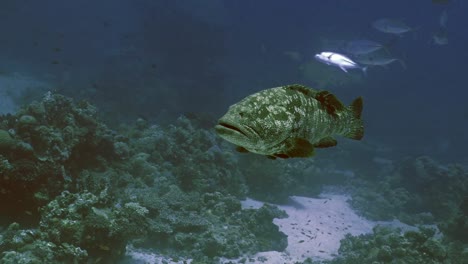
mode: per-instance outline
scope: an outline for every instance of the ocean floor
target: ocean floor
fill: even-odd
[[[285,211],[290,217],[282,219],[275,219],[274,223],[279,226],[280,231],[288,235],[288,246],[284,252],[261,252],[252,257],[257,261],[249,263],[264,263],[261,261],[268,258],[268,263],[291,263],[295,261],[302,261],[308,258],[315,260],[319,260],[332,259],[338,252],[340,245],[340,240],[344,238],[347,233],[357,235],[372,232],[375,223],[359,216],[351,209],[346,200],[350,198],[344,195],[324,194],[317,198],[312,198],[292,196],[290,205],[278,205],[279,208]],[[256,208],[263,204],[249,199],[243,202],[244,208]]]
[[[371,221],[357,215],[351,208],[347,202],[349,196],[338,194],[323,194],[318,198],[311,198],[295,196],[290,197],[291,202],[287,205],[276,205],[281,209],[285,211],[290,217],[282,219],[274,219],[274,223],[279,227],[282,232],[288,235],[288,246],[284,252],[271,251],[258,253],[252,256],[246,256],[247,262],[252,264],[263,263],[276,264],[293,263],[296,261],[303,261],[308,258],[315,260],[325,260],[332,259],[338,254],[338,250],[340,246],[340,240],[344,238],[346,234],[358,235],[372,232],[372,228],[377,225],[381,225],[399,227],[405,230],[418,229],[414,227],[406,225],[398,221],[384,222],[379,222]],[[149,253],[132,248],[129,248],[127,255],[128,259],[124,263],[184,263],[183,261],[172,261],[163,256],[159,256],[153,253]],[[252,199],[248,199],[242,202],[243,208],[260,208],[264,203]],[[232,260],[224,259],[220,263],[238,263],[238,260]]]

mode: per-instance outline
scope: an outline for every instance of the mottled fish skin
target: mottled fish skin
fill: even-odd
[[[301,85],[288,85],[285,86],[267,89],[249,96],[231,106],[226,114],[220,118],[219,123],[215,128],[220,137],[236,145],[241,149],[271,157],[279,157],[283,158],[294,157],[304,157],[313,156],[313,147],[330,147],[336,145],[336,141],[331,136],[340,135],[356,139],[361,139],[363,135],[363,124],[359,114],[362,109],[362,98],[355,99],[354,106],[346,107],[339,102],[335,96],[325,91],[314,90]]]

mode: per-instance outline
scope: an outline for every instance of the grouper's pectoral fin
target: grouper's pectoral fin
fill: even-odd
[[[239,146],[237,146],[236,149],[237,152],[244,153],[249,153],[249,151],[243,147]]]
[[[327,91],[320,91],[315,95],[315,99],[319,101],[324,109],[331,115],[333,116],[337,116],[337,112],[342,111],[346,108],[345,107],[342,102],[338,100],[336,96]]]
[[[337,145],[337,141],[334,138],[330,137],[324,137],[326,138],[322,138],[319,142],[314,144],[314,147],[319,148],[325,148],[332,147]]]
[[[278,153],[274,154],[275,157],[284,158],[306,157],[310,157],[314,155],[314,147],[308,140],[301,138],[292,138],[288,140],[286,149],[284,153]]]

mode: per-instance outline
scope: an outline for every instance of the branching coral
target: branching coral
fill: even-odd
[[[396,217],[403,221],[410,223],[417,223],[431,221],[445,221],[457,214],[459,210],[458,205],[462,202],[464,194],[468,193],[468,172],[464,171],[461,167],[455,164],[444,166],[427,157],[420,157],[413,159],[408,158],[403,161],[390,173],[385,175],[381,175],[378,182],[373,182],[358,180],[352,182],[351,188],[354,192],[351,204],[369,218],[380,220],[386,220]]]
[[[460,248],[453,244],[448,244],[435,236],[435,230],[428,228],[421,228],[417,231],[410,231],[403,233],[398,229],[376,226],[371,234],[356,236],[347,235],[341,242],[341,246],[339,250],[339,257],[330,261],[325,261],[321,263],[334,264],[363,263],[427,263],[431,264],[442,263],[466,263],[468,260],[468,252],[464,253]]]
[[[0,130],[0,150],[2,163],[0,170],[0,184],[3,190],[0,194],[0,212],[10,216],[16,221],[24,221],[25,214],[33,215],[32,219],[38,219],[37,208],[45,204],[62,191],[74,180],[70,177],[77,177],[83,168],[96,168],[107,160],[116,158],[112,139],[112,132],[96,119],[96,109],[92,106],[85,102],[74,103],[71,99],[55,94],[47,93],[40,102],[36,102],[19,110],[15,116],[0,116],[0,123],[4,129]]]
[[[208,131],[194,126],[190,120],[184,117],[180,117],[175,124],[165,129],[157,126],[152,126],[145,130],[137,137],[132,138],[130,146],[137,152],[150,154],[145,158],[148,162],[159,164],[162,171],[170,171],[176,178],[180,187],[185,191],[211,192],[224,190],[228,193],[240,197],[245,197],[247,191],[241,174],[233,156],[229,153],[214,151],[210,151],[216,144],[214,133]],[[141,174],[136,177],[143,177],[145,174]],[[142,153],[134,158],[141,157]]]

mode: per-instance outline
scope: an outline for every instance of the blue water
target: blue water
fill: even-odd
[[[405,71],[396,63],[388,67],[371,69],[364,81],[340,87],[326,87],[346,102],[359,95],[365,98],[366,137],[414,153],[430,152],[443,158],[459,157],[468,143],[467,130],[468,110],[466,104],[466,69],[468,34],[466,30],[468,5],[462,1],[453,1],[447,5],[439,5],[426,1],[358,1],[270,1],[151,1],[147,0],[79,1],[11,1],[3,1],[0,10],[0,30],[2,37],[0,44],[1,70],[5,73],[16,72],[39,79],[48,77],[52,87],[68,95],[86,97],[109,112],[118,108],[119,118],[128,119],[140,115],[149,119],[157,117],[163,109],[173,116],[186,112],[209,112],[219,116],[229,105],[258,90],[290,83],[315,84],[300,74],[300,65],[314,59],[313,55],[323,50],[319,39],[349,40],[355,38],[364,38],[384,42],[390,39],[389,34],[378,32],[369,25],[372,21],[385,17],[400,19],[419,30],[405,34],[390,48],[393,56],[404,59],[408,67]],[[437,46],[429,44],[432,35],[438,28],[439,15],[446,8],[448,13],[449,45]],[[300,62],[291,61],[284,55],[284,51],[297,51],[303,56]],[[336,75],[345,75],[337,70]]]

